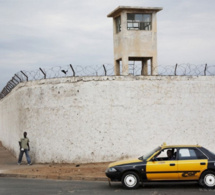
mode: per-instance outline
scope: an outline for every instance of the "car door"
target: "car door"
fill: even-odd
[[[174,160],[169,160],[166,158],[168,157],[163,155],[163,157],[158,156],[148,161],[146,165],[146,174],[147,180],[178,180],[178,163],[176,159]],[[166,154],[169,149],[169,148],[161,151],[161,155],[162,153]]]
[[[206,169],[207,169],[208,160],[206,156],[204,154],[200,154],[201,152],[196,148],[180,148],[178,154],[178,176],[180,180],[198,180],[202,172]]]

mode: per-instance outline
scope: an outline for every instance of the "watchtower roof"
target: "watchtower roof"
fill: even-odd
[[[135,7],[131,6],[120,6],[118,7],[109,14],[108,13],[107,17],[114,17],[120,13],[120,12],[124,10],[131,11],[141,12],[145,11],[149,11],[158,12],[164,9],[161,7],[145,7],[133,6]]]

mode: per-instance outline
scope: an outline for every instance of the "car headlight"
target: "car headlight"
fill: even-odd
[[[115,168],[111,167],[106,171],[111,172],[116,172],[117,170]]]

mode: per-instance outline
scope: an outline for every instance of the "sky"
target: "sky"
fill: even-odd
[[[0,0],[0,91],[12,77],[15,73],[21,70],[34,70],[39,68],[69,65],[69,64],[85,66],[108,64],[113,64],[113,30],[112,19],[106,16],[118,6],[164,7],[162,11],[158,13],[157,17],[158,23],[158,64],[163,66],[175,64],[181,64],[186,63],[199,65],[207,63],[210,65],[215,65],[215,14],[214,10],[215,4],[214,0],[8,0],[7,0]]]

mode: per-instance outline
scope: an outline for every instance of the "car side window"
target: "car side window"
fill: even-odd
[[[177,150],[176,148],[168,148],[164,149],[157,154],[156,159],[158,161],[174,160],[176,160],[176,156]]]
[[[183,148],[179,150],[179,160],[193,160],[198,159],[195,149],[187,148]]]
[[[197,149],[195,150],[197,155],[198,159],[208,159],[202,152]]]

